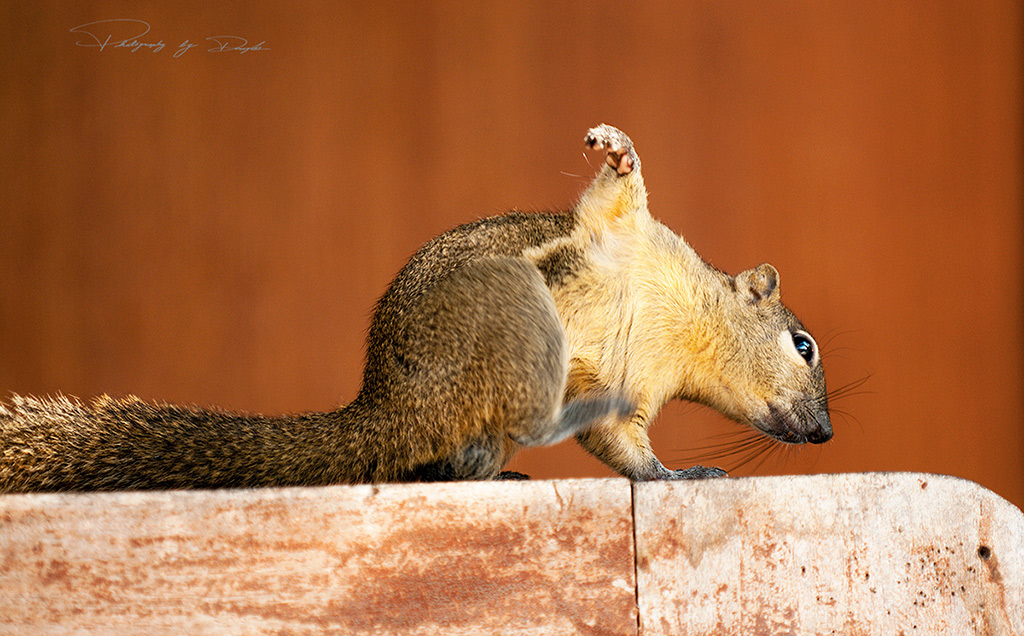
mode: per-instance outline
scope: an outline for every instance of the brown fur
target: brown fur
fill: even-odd
[[[363,383],[355,401],[334,411],[274,418],[103,397],[87,405],[64,398],[38,400],[15,397],[7,408],[0,406],[0,491],[268,486],[494,477],[519,446],[552,443],[574,433],[582,445],[622,475],[637,479],[706,477],[723,474],[716,469],[667,470],[654,455],[645,431],[663,404],[675,398],[699,401],[787,443],[824,442],[831,436],[820,355],[802,359],[789,338],[806,331],[780,301],[777,271],[765,264],[733,278],[708,266],[683,240],[650,216],[638,156],[623,133],[604,125],[588,133],[588,145],[605,149],[608,162],[569,214],[508,214],[460,226],[427,243],[410,259],[378,303],[370,329]]]

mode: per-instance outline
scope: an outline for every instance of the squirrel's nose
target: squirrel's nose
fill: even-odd
[[[833,436],[833,432],[828,411],[824,410],[818,412],[814,418],[818,426],[807,435],[807,441],[814,444],[821,444],[829,441]]]

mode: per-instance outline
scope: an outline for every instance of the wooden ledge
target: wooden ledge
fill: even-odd
[[[428,484],[221,491],[0,495],[0,633],[169,634],[636,634],[777,634],[787,633],[1024,634],[1024,513],[979,485],[950,477],[901,473],[731,479],[700,482],[631,484],[623,479]]]
[[[902,473],[878,473],[725,480],[694,484],[645,483],[634,487],[636,518],[640,614],[647,634],[1024,634],[1024,514],[1013,505],[973,482],[945,476]]]

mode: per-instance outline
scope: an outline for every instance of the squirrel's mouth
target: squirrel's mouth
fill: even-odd
[[[820,444],[827,442],[832,438],[833,432],[828,410],[813,410],[799,407],[784,409],[772,403],[767,403],[767,414],[752,421],[753,426],[778,441],[789,444],[803,444],[807,443]]]

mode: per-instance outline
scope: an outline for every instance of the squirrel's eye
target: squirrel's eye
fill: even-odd
[[[809,364],[813,364],[815,358],[816,350],[814,342],[808,335],[802,332],[796,332],[792,334],[793,343],[799,355]]]

